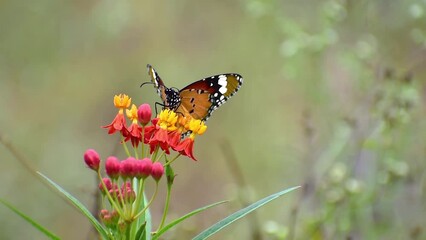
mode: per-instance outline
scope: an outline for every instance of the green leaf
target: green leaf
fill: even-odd
[[[200,234],[193,238],[193,240],[197,240],[206,239],[234,222],[260,207],[279,197],[300,187],[301,186],[296,186],[271,195],[260,200],[252,204],[247,207],[240,210],[232,214],[218,222],[202,232]]]
[[[151,240],[152,222],[151,213],[150,215],[150,210],[151,209],[147,208],[144,214],[144,218],[146,222],[145,231],[145,240]],[[148,199],[147,201],[146,197],[144,193],[144,200],[143,198],[144,204],[145,207],[148,203]]]
[[[110,239],[109,235],[108,235],[107,231],[97,220],[86,207],[73,196],[43,174],[39,172],[36,172],[57,190],[61,193],[79,210],[86,216],[98,232],[102,237],[104,239]]]
[[[137,232],[136,235],[135,239],[138,240],[142,240],[146,239],[146,231],[145,226],[146,228],[146,222],[144,222],[140,227]]]
[[[219,201],[221,202],[214,203],[210,205],[197,209],[175,220],[165,226],[154,235],[152,239],[155,240],[157,239],[163,234],[171,228],[184,220],[198,213],[213,207],[224,203],[229,201]]]
[[[52,233],[42,226],[26,215],[18,210],[13,206],[5,201],[1,199],[0,198],[0,202],[17,214],[29,223],[34,227],[51,239],[57,240],[61,239],[59,237]]]

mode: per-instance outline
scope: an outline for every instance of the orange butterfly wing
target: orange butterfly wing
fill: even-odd
[[[227,74],[222,74],[209,77],[195,82],[180,90],[181,103],[175,112],[181,113],[185,116],[189,115],[196,119],[204,120],[204,121],[208,119],[213,111],[223,104],[238,91],[242,84],[243,79],[240,75],[232,73]]]

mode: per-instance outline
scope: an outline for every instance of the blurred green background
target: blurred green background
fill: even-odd
[[[213,114],[205,135],[197,139],[195,146],[196,163],[183,157],[175,163],[176,179],[172,197],[171,218],[182,215],[193,209],[224,199],[231,199],[231,203],[215,208],[186,221],[167,236],[171,239],[187,239],[248,203],[288,187],[300,185],[304,188],[277,200],[228,228],[211,239],[425,239],[426,127],[426,83],[425,79],[426,55],[426,0],[395,1],[316,0],[164,1],[99,0],[58,1],[50,0],[28,1],[0,1],[0,135],[3,143],[0,147],[0,196],[64,239],[94,239],[89,222],[24,168],[4,144],[12,145],[35,169],[45,174],[76,196],[92,210],[96,208],[94,195],[97,186],[94,173],[86,168],[81,157],[87,148],[95,148],[104,159],[114,153],[124,158],[123,151],[117,147],[118,136],[108,136],[100,126],[108,124],[117,112],[112,104],[114,94],[125,93],[131,96],[135,104],[152,103],[160,100],[152,86],[138,88],[141,83],[149,80],[146,70],[147,62],[154,66],[168,86],[181,87],[201,78],[225,72],[236,72],[244,77],[244,84],[238,94]],[[45,239],[42,235],[3,205],[0,209],[0,239]],[[159,197],[153,209],[153,214],[158,224],[164,199]]]

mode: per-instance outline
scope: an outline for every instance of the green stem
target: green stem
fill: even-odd
[[[169,165],[179,157],[182,155],[180,153],[176,155],[172,160],[168,161],[163,165],[164,167],[168,165]]]
[[[126,233],[125,238],[126,240],[130,240],[130,228],[131,230],[130,225],[129,223],[126,223]]]
[[[143,198],[144,185],[145,181],[144,180],[146,179],[141,179],[139,183],[139,188],[137,194],[135,203],[135,207],[134,207],[132,215],[136,214],[136,211],[138,211],[141,203],[141,201]]]
[[[166,219],[169,207],[171,194],[171,190],[172,184],[170,184],[167,180],[167,194],[166,199],[165,206],[163,214],[160,225],[159,226],[156,232],[160,231],[164,224]]]
[[[122,137],[122,144],[127,155],[129,158],[131,156],[129,151],[127,147],[127,145],[125,141],[124,137]]]
[[[151,159],[154,163],[156,161],[154,161],[156,158],[159,150],[159,146],[156,146],[156,148],[152,155],[151,154]]]
[[[145,126],[142,126],[142,134],[141,132],[142,136],[142,139],[141,146],[142,144],[141,149],[141,156],[143,159],[144,155],[144,137],[145,131],[144,133]]]
[[[156,157],[155,161],[152,162],[156,162],[160,160],[161,158],[165,153],[165,151],[161,151],[163,152],[157,157]]]
[[[137,148],[135,147],[133,147],[136,160],[137,159],[139,159],[137,151]]]
[[[143,195],[145,179],[140,179],[137,185],[136,184],[138,182],[134,182],[135,186],[136,185],[137,191],[136,200],[135,200],[131,215],[131,216],[133,220],[133,217],[139,209],[140,208],[141,200],[142,198],[143,200]],[[133,238],[135,237],[138,226],[138,222],[140,221],[132,221],[130,236]],[[136,178],[135,181],[137,181]]]
[[[133,219],[137,219],[140,215],[146,211],[156,197],[156,196],[158,192],[158,182],[157,180],[156,185],[155,191],[154,193],[150,200],[144,208],[137,214],[133,217]]]

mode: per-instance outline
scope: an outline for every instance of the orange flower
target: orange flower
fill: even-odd
[[[193,150],[194,140],[196,135],[200,135],[202,134],[206,131],[207,127],[204,123],[203,121],[196,119],[192,119],[185,125],[185,129],[190,132],[190,136],[185,139],[178,144],[175,148],[176,152],[177,151],[183,155],[190,157],[191,159],[196,160],[193,154]]]
[[[177,116],[176,113],[171,110],[167,109],[165,109],[160,112],[156,126],[157,126],[154,133],[153,134],[152,138],[149,140],[150,150],[151,153],[154,152],[158,145],[166,154],[170,154],[169,147],[170,145],[168,132],[175,131],[177,130],[176,124],[177,120]]]
[[[126,122],[124,116],[124,109],[128,108],[130,106],[131,102],[131,98],[128,96],[124,94],[119,94],[121,95],[115,95],[114,98],[114,103],[115,107],[119,109],[117,114],[111,124],[105,126],[101,126],[104,128],[108,128],[108,134],[112,134],[118,131],[122,132],[126,130]]]
[[[138,111],[136,107],[137,106],[133,104],[130,110],[128,108],[126,111],[127,116],[132,122],[129,128],[125,131],[124,130],[123,135],[125,138],[124,142],[125,141],[131,140],[133,147],[137,148],[140,141],[141,143],[142,137],[142,129],[143,128],[138,125]]]

